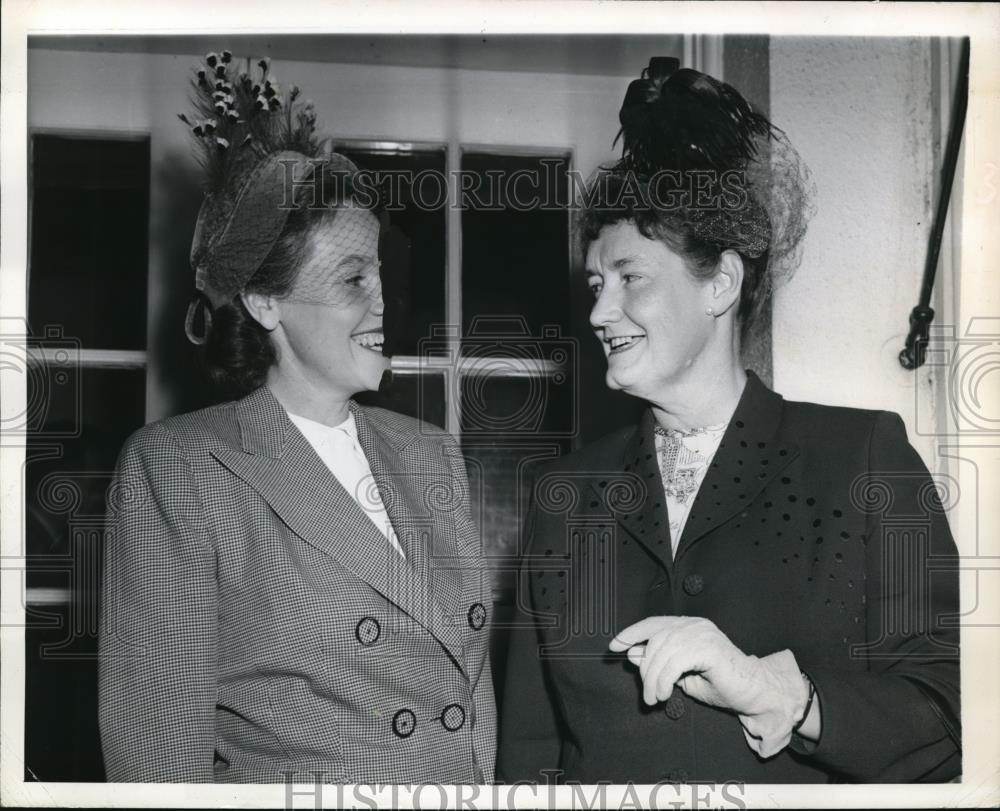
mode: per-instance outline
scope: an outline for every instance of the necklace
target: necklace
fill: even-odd
[[[681,437],[694,436],[709,433],[723,432],[728,425],[728,421],[711,425],[687,429],[670,428],[666,429],[658,424],[654,425],[654,431],[659,434],[665,435],[676,435]]]

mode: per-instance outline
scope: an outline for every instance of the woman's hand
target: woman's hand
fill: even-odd
[[[808,689],[791,652],[786,650],[761,658],[744,654],[710,620],[694,617],[659,616],[647,618],[624,629],[610,642],[610,650],[627,653],[629,660],[639,667],[643,685],[644,700],[650,705],[669,698],[676,684],[692,698],[709,705],[730,710],[738,714],[749,745],[763,757],[772,757],[789,743],[793,728],[803,715],[808,697]]]

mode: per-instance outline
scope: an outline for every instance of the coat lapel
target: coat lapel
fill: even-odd
[[[409,560],[427,592],[448,619],[448,626],[454,628],[456,642],[459,638],[456,623],[465,619],[461,604],[462,590],[462,567],[458,557],[454,510],[463,506],[450,503],[456,491],[451,478],[449,463],[444,457],[435,458],[426,449],[435,443],[419,443],[409,424],[405,430],[394,424],[390,413],[363,408],[352,402],[351,409],[357,424],[359,441],[367,457],[388,515]]]
[[[679,559],[711,531],[745,509],[775,477],[779,475],[799,454],[799,447],[783,441],[777,436],[783,412],[783,398],[766,387],[753,372],[748,372],[748,378],[744,391],[696,496],[682,534],[675,558]]]
[[[620,463],[623,487],[602,487],[600,481],[592,484],[618,523],[653,554],[669,572],[672,567],[672,557],[668,515],[653,435],[653,414],[648,409],[634,432],[626,439]]]
[[[265,386],[237,403],[241,448],[219,448],[211,451],[218,461],[258,492],[285,524],[308,544],[329,555],[434,634],[463,668],[461,637],[434,600],[430,599],[427,579],[420,576],[419,565],[402,559],[333,475],[298,430],[294,428],[285,411]],[[390,479],[374,471],[381,462],[371,465],[391,522],[399,535],[409,500],[407,494],[397,494]],[[391,458],[392,443],[374,443],[368,443]],[[364,447],[370,461],[375,457]]]
[[[654,440],[654,417],[649,409],[625,442],[621,463],[623,474],[640,489],[640,497],[616,500],[596,482],[592,485],[621,526],[656,557],[669,572],[681,557],[710,532],[747,507],[773,479],[779,475],[799,454],[798,447],[777,437],[783,409],[783,398],[766,387],[753,372],[748,372],[747,384],[693,504],[681,536],[676,555],[672,555],[668,516]]]

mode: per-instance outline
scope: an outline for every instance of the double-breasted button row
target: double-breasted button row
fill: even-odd
[[[467,613],[467,620],[469,625],[473,630],[478,631],[484,627],[487,617],[487,613],[486,609],[482,603],[476,602],[471,605]]]
[[[461,729],[466,723],[466,710],[462,705],[455,703],[446,706],[439,717],[434,720],[439,720],[444,729],[451,732]],[[404,739],[412,735],[417,726],[417,719],[415,713],[409,709],[400,709],[392,718],[392,730],[395,735]]]
[[[456,731],[464,725],[466,718],[466,713],[464,708],[458,704],[451,704],[445,708],[440,718],[441,723],[444,728],[449,731]]]
[[[392,722],[392,727],[394,734],[401,738],[408,738],[415,731],[417,724],[416,716],[410,709],[400,709],[394,716]]]
[[[375,618],[367,616],[359,620],[355,628],[355,637],[362,646],[373,646],[381,636],[381,626]],[[476,602],[469,607],[467,614],[467,620],[469,625],[473,630],[478,631],[484,627],[487,617],[487,611],[482,603]]]
[[[381,636],[381,627],[378,621],[374,617],[367,616],[360,619],[355,628],[355,636],[359,644],[367,647],[375,644]]]

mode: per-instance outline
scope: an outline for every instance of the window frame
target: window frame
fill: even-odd
[[[27,242],[25,284],[25,313],[30,311],[33,221],[35,194],[35,160],[36,140],[38,136],[81,140],[145,142],[150,150],[150,162],[152,166],[152,132],[141,129],[56,127],[39,126],[27,128]],[[148,326],[145,341],[146,348],[141,350],[122,350],[80,346],[70,360],[79,371],[94,369],[125,371],[143,369],[147,378],[149,374],[148,353]],[[25,606],[30,607],[71,604],[75,600],[73,587],[26,586],[27,565],[23,571]],[[47,368],[51,363],[65,363],[65,349],[47,347],[41,344],[25,354],[29,366],[41,366]],[[146,299],[140,305],[148,308],[150,267],[147,242],[146,275]],[[143,402],[144,413],[148,414],[148,402]],[[151,190],[152,176],[148,180]]]
[[[152,166],[152,134],[150,130],[142,129],[62,127],[37,126],[28,128],[27,147],[27,247],[25,285],[25,312],[30,311],[32,256],[30,248],[32,244],[34,200],[35,137],[42,136],[81,140],[93,140],[146,142],[150,149],[150,162]],[[130,369],[146,368],[148,364],[148,330],[147,326],[146,348],[141,350],[120,350],[81,346],[77,359],[81,368]],[[49,363],[53,361],[52,353],[43,348],[28,358],[29,363]],[[148,294],[150,266],[147,247],[146,273],[147,277],[147,296],[143,306],[148,306],[149,298]]]
[[[393,373],[408,375],[456,374],[459,378],[454,385],[444,385],[446,430],[460,441],[462,409],[461,398],[461,377],[482,374],[518,377],[556,374],[561,368],[547,361],[515,364],[508,357],[493,363],[483,358],[462,359],[461,353],[463,313],[462,306],[462,208],[449,204],[446,211],[445,226],[445,332],[446,356],[440,359],[416,356],[394,356]],[[465,154],[472,154],[538,158],[557,157],[567,161],[567,193],[573,190],[568,176],[575,166],[575,152],[571,146],[538,146],[452,141],[395,140],[371,137],[338,137],[330,140],[335,150],[340,147],[356,150],[367,150],[383,154],[405,154],[422,151],[444,151],[449,202],[458,198],[455,183]],[[575,259],[571,220],[567,229],[567,253],[571,274]]]

